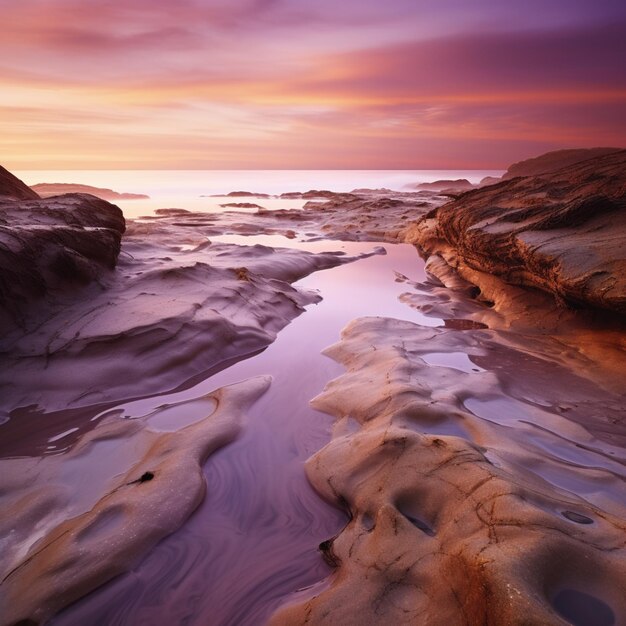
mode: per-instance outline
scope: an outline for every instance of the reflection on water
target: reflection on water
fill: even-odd
[[[470,397],[464,401],[464,406],[477,417],[492,424],[497,435],[499,448],[507,448],[507,440],[513,440],[516,446],[525,451],[521,460],[517,458],[514,463],[520,471],[529,471],[557,488],[578,496],[590,503],[619,516],[623,513],[626,502],[623,486],[626,475],[626,470],[622,461],[623,448],[607,443],[600,443],[583,427],[564,417],[552,407],[544,407],[507,396],[503,391],[500,397],[484,400]],[[489,459],[498,464],[498,452],[493,450],[488,453]]]
[[[430,365],[448,367],[468,373],[486,371],[478,366],[471,360],[472,356],[462,352],[431,352],[421,356],[424,361]]]
[[[217,407],[216,401],[212,398],[200,398],[193,401],[187,402],[180,406],[176,404],[168,404],[153,412],[147,416],[147,422],[151,430],[166,432],[176,431],[201,420],[211,415]]]

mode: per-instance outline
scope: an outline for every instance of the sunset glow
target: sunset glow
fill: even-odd
[[[122,2],[118,0],[27,0],[2,3],[3,31],[0,41],[0,146],[5,166],[17,169],[337,168],[341,169],[498,168],[551,148],[626,144],[626,44],[623,37],[626,9],[620,1],[555,0],[514,3],[408,0],[311,3],[293,0],[199,0]]]

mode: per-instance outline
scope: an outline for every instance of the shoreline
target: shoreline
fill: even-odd
[[[151,418],[180,426],[175,415],[190,401],[189,421],[181,433],[209,424],[215,411],[191,398],[159,408],[165,390],[178,387],[168,369],[187,381],[190,361],[184,350],[165,368],[161,357],[190,345],[202,360],[207,349],[227,360],[259,354],[234,366],[244,370],[293,327],[289,322],[307,307],[323,307],[325,293],[336,308],[350,290],[329,280],[334,273],[353,276],[354,301],[366,309],[367,298],[385,300],[372,278],[379,266],[397,290],[390,312],[406,321],[355,313],[342,335],[317,347],[347,369],[343,374],[334,366],[311,406],[336,420],[325,422],[330,443],[308,451],[307,476],[319,495],[348,515],[347,525],[333,538],[320,542],[321,555],[335,570],[325,584],[295,598],[283,593],[284,607],[273,617],[274,623],[325,623],[328,613],[340,621],[390,619],[398,623],[432,612],[432,597],[439,597],[440,621],[484,616],[485,607],[475,589],[489,587],[499,619],[515,623],[515,615],[533,615],[538,622],[560,624],[576,602],[599,607],[603,614],[626,615],[613,581],[624,579],[623,559],[626,511],[620,502],[625,471],[618,458],[626,443],[622,425],[624,393],[620,375],[626,365],[623,324],[607,325],[601,315],[566,310],[544,293],[526,290],[456,262],[451,249],[434,248],[418,276],[392,269],[370,242],[388,243],[389,250],[403,240],[413,241],[416,214],[431,220],[447,199],[432,192],[395,193],[372,192],[311,198],[300,209],[213,214],[169,212],[129,223],[115,277],[82,289],[76,307],[88,293],[93,301],[135,293],[140,297],[128,310],[143,310],[141,322],[122,328],[117,317],[92,319],[99,334],[89,335],[89,326],[72,326],[64,312],[55,335],[68,365],[55,391],[48,365],[39,371],[40,402],[86,408],[97,403],[63,390],[80,360],[87,377],[115,350],[141,363],[142,374],[119,384],[122,369],[100,377],[112,409],[141,381],[146,400],[130,403],[145,416],[138,420],[109,409],[93,431],[96,441],[157,437],[149,432]],[[71,600],[138,561],[139,552],[130,552],[123,566],[64,590],[47,585],[34,558],[47,540],[31,541],[31,549],[15,559],[28,559],[19,584],[13,566],[2,591],[5,599],[27,584],[40,592],[14,618],[47,617]],[[117,523],[103,508],[103,522],[90,521],[100,510],[74,518],[72,536],[85,535],[96,548]],[[602,575],[591,587],[586,577],[563,574],[551,561],[590,559]],[[206,326],[189,311],[221,306],[224,317],[239,327]],[[197,345],[201,333],[234,339],[251,330],[243,351],[232,354],[213,339]],[[478,509],[502,496],[508,503],[490,511],[491,522],[473,520],[467,492]],[[73,612],[106,598],[106,586],[52,621],[70,624]],[[241,421],[221,443],[243,436],[214,457],[226,458],[247,436]],[[37,520],[39,503],[24,491],[25,530]],[[37,361],[31,354],[48,339],[31,335],[24,389]],[[160,538],[174,531],[201,500],[194,496],[174,525],[163,524]],[[58,566],[72,579],[70,544],[58,553]],[[48,467],[61,467],[78,453],[44,455]],[[444,556],[452,551],[469,573],[458,577]],[[520,545],[533,555],[527,568],[514,563]],[[283,240],[290,251],[253,242],[255,237]],[[275,383],[250,377],[253,397]],[[164,316],[173,301],[192,296],[188,306]],[[153,363],[142,355],[154,340],[158,348]],[[147,288],[153,292],[150,306],[137,307]],[[306,563],[323,563],[311,544]],[[23,474],[27,461],[1,459],[21,467],[9,474]],[[509,597],[505,581],[517,585],[518,597]],[[494,544],[492,533],[497,526],[505,535]],[[92,351],[100,342],[108,343],[108,352]],[[321,296],[306,285],[324,284]],[[43,533],[53,540],[64,527]],[[242,415],[257,411],[244,401]],[[119,483],[128,485],[138,478],[130,474]],[[54,329],[54,316],[39,329]],[[13,368],[13,384],[20,382],[19,369]],[[19,480],[10,487],[20,499]],[[450,593],[466,608],[460,613]],[[15,407],[24,401],[14,389]],[[52,361],[54,377],[63,371]],[[211,284],[207,299],[197,298]],[[88,450],[89,434],[80,433]],[[467,457],[466,465],[450,461]],[[226,465],[236,478],[236,465]],[[71,384],[85,388],[78,377]]]

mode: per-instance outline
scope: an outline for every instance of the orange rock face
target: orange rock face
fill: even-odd
[[[512,164],[505,173],[502,178],[507,179],[524,176],[535,176],[552,172],[568,167],[587,160],[607,155],[620,150],[619,148],[601,148],[558,150]]]
[[[462,270],[463,266],[496,275],[512,284],[541,289],[550,293],[569,305],[591,307],[626,313],[626,150],[621,150],[538,176],[513,179],[469,192],[421,218],[407,233],[408,240],[421,246],[427,254],[440,253],[454,266]]]

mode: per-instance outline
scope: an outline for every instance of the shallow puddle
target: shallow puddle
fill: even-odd
[[[468,373],[486,371],[481,367],[477,366],[472,360],[472,356],[462,352],[433,352],[421,355],[421,358],[430,365],[448,367]]]

